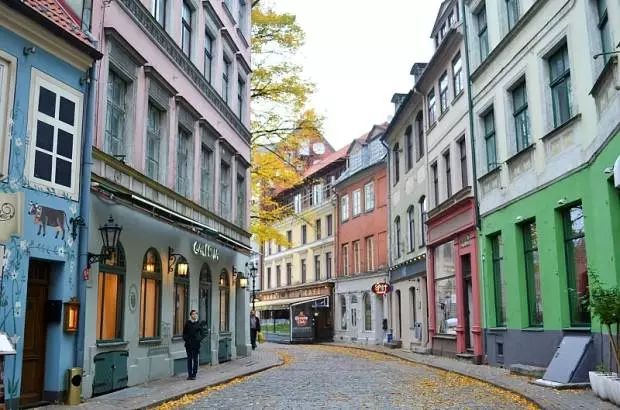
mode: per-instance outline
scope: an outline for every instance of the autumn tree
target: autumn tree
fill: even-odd
[[[253,4],[252,13],[252,65],[251,98],[252,120],[251,124],[252,138],[252,219],[251,230],[258,244],[273,239],[278,243],[287,246],[286,238],[273,227],[275,223],[291,214],[291,209],[275,201],[276,194],[300,183],[303,165],[295,154],[303,142],[320,138],[320,119],[315,112],[307,107],[308,99],[314,91],[314,85],[302,77],[302,67],[294,61],[294,57],[303,44],[305,36],[294,15],[278,12],[262,3]]]

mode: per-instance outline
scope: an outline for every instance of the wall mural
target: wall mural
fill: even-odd
[[[24,171],[27,148],[30,142],[17,134],[16,129],[26,130],[27,114],[22,111],[16,98],[13,116],[9,123],[10,149],[10,166],[8,178],[0,181],[0,192],[9,194],[23,191],[30,201],[30,206],[23,210],[16,210],[9,204],[0,204],[0,221],[12,219],[16,212],[24,212],[25,217],[31,216],[30,221],[24,217],[24,225],[34,224],[32,230],[24,229],[22,238],[13,234],[6,243],[2,265],[3,274],[0,278],[0,328],[8,334],[17,351],[16,356],[5,356],[4,374],[5,378],[5,400],[15,399],[20,396],[21,384],[21,365],[23,354],[23,342],[22,338],[25,322],[26,297],[28,274],[28,262],[31,257],[65,262],[63,288],[75,294],[75,274],[77,259],[76,245],[70,235],[65,235],[69,218],[77,215],[78,204],[69,199],[69,195],[56,192],[53,188],[45,188],[31,184],[26,180]],[[55,228],[55,236],[48,235],[47,228]],[[57,209],[65,206],[67,210]]]

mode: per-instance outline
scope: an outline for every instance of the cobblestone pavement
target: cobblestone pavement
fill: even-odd
[[[477,380],[377,353],[335,346],[264,345],[260,348],[273,349],[288,356],[284,365],[196,395],[188,396],[176,403],[169,403],[161,408],[210,409],[419,409],[508,409],[539,408],[520,396]]]

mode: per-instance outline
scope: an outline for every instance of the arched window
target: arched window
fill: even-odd
[[[371,295],[367,292],[363,295],[364,313],[364,328],[367,332],[372,330],[372,316]]]
[[[116,249],[111,252],[110,256],[99,265],[98,282],[97,315],[97,323],[96,336],[98,341],[118,341],[123,339],[123,311],[124,291],[126,271],[126,262],[124,249],[121,243],[118,242]],[[104,254],[104,248],[100,252]]]
[[[397,260],[401,257],[401,231],[400,216],[397,216],[394,221],[394,246],[393,248],[394,252],[394,256]]]
[[[341,329],[346,331],[347,327],[347,314],[346,297],[343,295],[341,295],[340,298],[341,319]]]
[[[140,340],[158,338],[160,335],[161,299],[162,265],[161,259],[157,250],[153,248],[149,248],[146,252],[143,261],[141,280],[140,310],[139,336]]]
[[[210,322],[211,302],[211,290],[212,280],[211,271],[208,265],[205,262],[201,268],[199,280],[199,303],[198,312],[200,321],[205,321],[209,326]]]
[[[417,160],[423,157],[424,153],[424,136],[423,115],[421,110],[417,116],[415,122],[416,126],[417,148]]]
[[[220,332],[229,332],[229,291],[230,293],[229,284],[228,273],[226,269],[222,269],[219,280],[220,307],[219,318],[219,324]]]
[[[411,124],[406,129],[405,133],[406,155],[406,163],[407,171],[413,167],[414,149],[412,130]]]
[[[407,211],[408,223],[408,231],[407,229],[408,237],[408,252],[413,252],[415,248],[415,229],[414,210],[414,206],[410,205]]]
[[[187,261],[183,256],[179,256],[176,261],[174,269],[174,336],[182,336],[184,325],[189,316],[189,296],[190,274]]]

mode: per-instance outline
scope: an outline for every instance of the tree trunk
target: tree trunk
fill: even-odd
[[[612,329],[611,325],[607,325],[608,330],[609,334],[609,338],[612,345],[612,352],[609,354],[613,353],[614,361],[615,362],[617,371],[620,369],[620,364],[618,354],[618,348],[615,340],[612,333]]]

